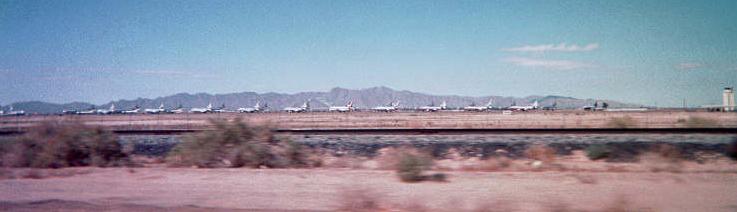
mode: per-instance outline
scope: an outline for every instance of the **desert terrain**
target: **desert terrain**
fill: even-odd
[[[301,170],[297,169],[269,170],[237,169],[145,168],[73,168],[81,174],[63,177],[50,177],[42,179],[6,179],[0,181],[0,208],[4,210],[50,210],[61,209],[124,210],[137,209],[146,210],[175,209],[239,209],[253,211],[331,211],[340,210],[351,211],[363,209],[386,211],[636,211],[733,211],[737,209],[737,173],[601,172],[483,172],[461,171],[448,172],[449,182],[405,183],[399,182],[393,172],[376,170],[322,169]]]
[[[163,164],[149,161],[144,167],[36,169],[20,168],[2,169],[4,179],[0,180],[0,208],[4,210],[22,211],[51,210],[140,210],[144,211],[175,210],[195,211],[202,210],[288,211],[733,211],[737,209],[737,163],[722,157],[712,157],[706,162],[662,160],[655,156],[633,163],[614,163],[590,160],[579,150],[567,156],[560,156],[546,162],[526,159],[504,160],[469,158],[455,154],[436,161],[431,173],[442,173],[448,177],[444,181],[407,183],[399,180],[395,172],[384,166],[386,158],[324,157],[323,168],[299,169],[224,169],[168,168]]]
[[[198,130],[210,128],[209,119],[223,119],[232,120],[238,118],[251,123],[262,125],[268,125],[281,129],[426,129],[440,128],[455,129],[545,129],[640,128],[654,129],[661,128],[737,128],[737,113],[729,113],[689,111],[605,112],[597,111],[563,110],[561,111],[537,111],[515,112],[511,115],[504,115],[501,111],[483,112],[396,112],[392,113],[372,112],[353,112],[347,113],[325,112],[291,113],[279,112],[255,113],[174,114],[96,115],[50,115],[10,116],[0,117],[0,130],[22,130],[46,121],[63,122],[81,122],[85,124],[103,126],[111,130]]]

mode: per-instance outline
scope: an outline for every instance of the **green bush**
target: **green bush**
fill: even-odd
[[[612,152],[612,151],[607,145],[603,144],[592,144],[586,148],[586,153],[588,158],[592,160],[598,160],[608,158]]]
[[[403,152],[399,157],[396,171],[401,181],[408,182],[418,182],[424,180],[428,178],[422,174],[431,167],[433,163],[432,159],[428,156],[416,153],[407,152]]]
[[[187,137],[170,152],[167,159],[170,165],[177,166],[193,166],[205,168],[231,167],[274,168],[297,167],[306,167],[313,166],[317,163],[310,161],[308,152],[299,144],[286,139],[276,138],[270,129],[262,126],[250,126],[239,119],[232,121],[223,121],[211,120],[215,129],[206,131]]]
[[[126,165],[130,163],[128,154],[124,153],[122,145],[116,140],[116,136],[111,132],[99,127],[86,126],[80,123],[63,123],[45,122],[34,128],[13,142],[12,147],[12,151],[6,151],[2,158],[2,165],[16,167],[57,168],[75,166],[98,166],[102,167]]]

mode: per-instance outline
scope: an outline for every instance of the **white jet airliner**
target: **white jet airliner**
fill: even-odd
[[[25,115],[25,111],[21,110],[14,110],[13,106],[10,106],[9,111],[1,115],[8,116],[21,116]]]
[[[136,105],[135,107],[129,110],[125,110],[121,112],[124,114],[136,114],[140,112],[140,106]]]
[[[447,108],[446,102],[444,101],[439,105],[441,106],[434,106],[434,104],[428,105],[430,106],[425,106],[419,107],[419,111],[420,110],[428,112],[434,112],[442,110],[446,110]]]
[[[162,102],[159,107],[154,109],[145,109],[144,112],[148,114],[156,114],[163,113],[165,112],[164,105]]]
[[[391,103],[387,105],[378,106],[371,109],[380,112],[390,112],[397,111],[399,106],[399,101],[395,101],[397,102]]]
[[[251,113],[260,112],[261,110],[260,101],[257,101],[257,102],[253,107],[249,108],[239,108],[236,110],[240,113]],[[266,107],[266,103],[265,106],[263,107]]]
[[[305,101],[301,107],[287,107],[283,109],[285,111],[291,113],[307,112],[310,108],[309,101],[311,100],[307,99],[309,100]]]
[[[190,111],[190,112],[195,113],[209,113],[213,112],[212,105],[210,102],[206,108],[192,108]]]
[[[95,112],[98,114],[105,115],[109,114],[113,114],[116,113],[115,106],[114,104],[111,104],[110,108],[106,110],[107,109],[99,109]]]
[[[490,99],[486,106],[476,106],[472,104],[472,105],[467,106],[462,109],[465,111],[486,111],[492,109],[493,99]]]
[[[538,109],[539,106],[538,101],[533,101],[535,102],[531,105],[523,106],[511,106],[506,109],[517,111],[525,111]]]
[[[345,105],[347,106],[330,106],[328,109],[329,112],[348,112],[353,111],[354,108],[353,107],[352,101],[350,101]]]

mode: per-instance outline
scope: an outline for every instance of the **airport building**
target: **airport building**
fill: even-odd
[[[723,111],[734,111],[735,109],[734,91],[733,87],[725,87],[723,93]]]

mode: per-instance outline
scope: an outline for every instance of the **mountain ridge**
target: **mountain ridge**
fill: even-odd
[[[588,105],[593,105],[595,101],[607,102],[610,107],[637,107],[641,105],[608,100],[592,99],[579,99],[571,97],[552,95],[532,95],[524,97],[498,96],[493,95],[481,96],[435,95],[405,90],[397,90],[384,86],[378,86],[360,89],[351,89],[336,87],[324,92],[316,91],[299,92],[294,94],[272,92],[258,93],[249,91],[219,94],[212,94],[200,92],[192,94],[184,92],[171,95],[153,98],[139,98],[128,100],[124,99],[97,105],[84,102],[75,102],[59,104],[36,101],[17,102],[10,104],[17,110],[24,110],[28,113],[59,113],[63,110],[85,110],[95,108],[108,108],[112,103],[119,109],[128,109],[137,105],[143,108],[155,108],[163,103],[166,108],[173,108],[180,105],[185,108],[202,107],[210,103],[214,106],[225,104],[227,109],[234,110],[240,107],[249,107],[260,101],[269,105],[271,110],[278,110],[284,107],[301,105],[305,101],[310,99],[311,107],[317,109],[322,109],[334,105],[344,105],[351,100],[355,106],[364,109],[399,101],[402,108],[414,108],[432,104],[437,105],[446,100],[449,107],[454,108],[470,105],[484,105],[492,98],[495,106],[503,107],[514,104],[519,105],[528,105],[537,100],[541,106],[551,105],[555,102],[559,108],[578,108]],[[10,105],[0,107],[7,111]]]

